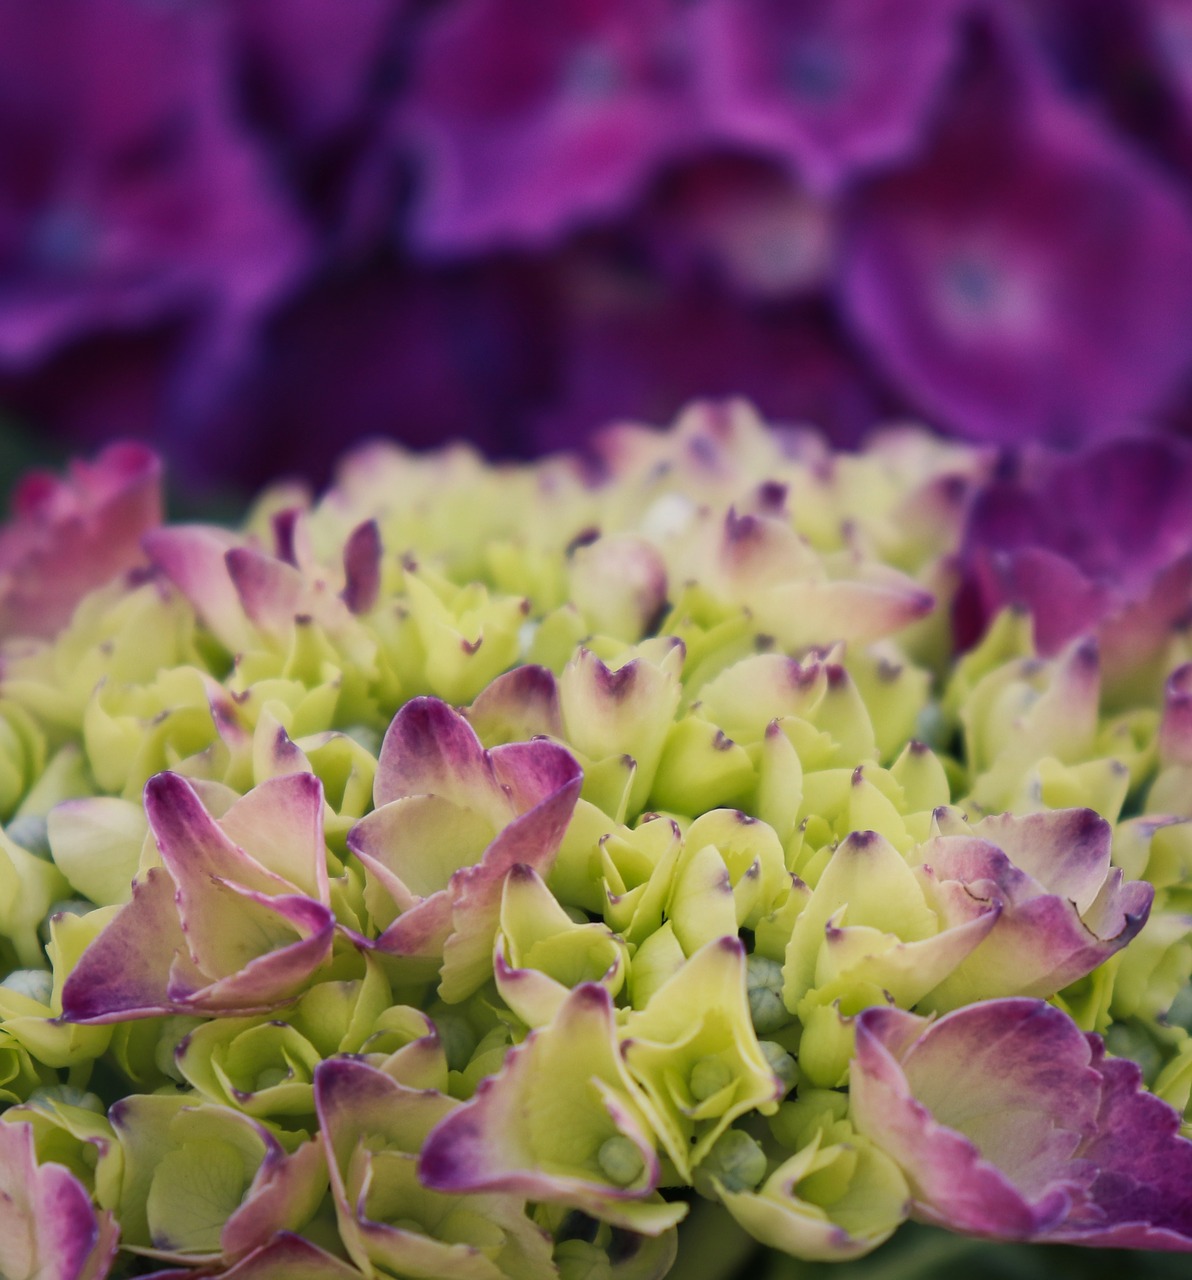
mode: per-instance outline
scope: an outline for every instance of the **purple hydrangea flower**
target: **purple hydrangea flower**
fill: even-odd
[[[1159,405],[1192,356],[1192,225],[1186,203],[1161,173],[1056,90],[1030,48],[1003,25],[978,40],[962,84],[923,160],[872,186],[860,197],[843,274],[843,297],[848,313],[878,362],[939,424],[977,438],[1067,440],[1104,436]]]
[[[798,5],[779,0],[708,0],[696,13],[697,46],[708,127],[715,137],[780,157],[814,190],[835,189],[859,170],[899,159],[916,145],[957,46],[959,18],[970,0],[906,0],[896,5],[876,5],[866,0],[806,0]]]
[[[1180,1117],[1166,1103],[1142,1090],[1140,1069],[1126,1059],[1106,1059],[1100,1037],[1083,1034],[1065,1013],[1040,1001],[1009,998],[968,1006],[933,1022],[896,1008],[870,1008],[857,1018],[857,1054],[851,1069],[850,1103],[856,1127],[899,1163],[912,1189],[914,1217],[958,1231],[994,1239],[1048,1240],[1095,1246],[1192,1251],[1192,1143],[1178,1136]]]
[[[306,252],[306,235],[269,180],[264,163],[232,118],[228,92],[226,32],[219,11],[203,6],[154,6],[122,0],[52,0],[32,8],[15,0],[0,1],[0,366],[28,370],[83,333],[145,328],[164,320],[186,319],[195,337],[186,375],[192,388],[237,362],[254,319],[294,278]]]
[[[674,0],[559,0],[545,7],[528,0],[462,0],[432,13],[423,27],[413,59],[409,100],[400,128],[421,161],[412,228],[413,241],[426,252],[454,253],[551,240],[581,221],[618,212],[662,161],[672,156],[690,139],[692,112],[682,86],[680,7]]]

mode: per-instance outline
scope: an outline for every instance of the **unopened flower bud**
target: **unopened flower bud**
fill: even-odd
[[[793,1018],[783,1002],[783,978],[782,965],[776,961],[760,955],[749,955],[746,964],[746,977],[751,1017],[755,1029],[759,1035],[771,1033],[792,1022]]]
[[[618,1134],[605,1139],[597,1153],[597,1162],[602,1172],[609,1181],[618,1186],[628,1186],[638,1179],[644,1171],[645,1163],[637,1146],[626,1136]]]
[[[697,1102],[701,1102],[713,1096],[730,1083],[732,1079],[732,1069],[721,1059],[711,1055],[698,1060],[694,1065],[689,1076],[689,1086],[692,1096]]]

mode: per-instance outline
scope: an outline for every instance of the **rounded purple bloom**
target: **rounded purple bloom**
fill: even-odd
[[[843,275],[843,299],[848,314],[879,364],[940,424],[972,437],[992,440],[1097,438],[1157,406],[1192,359],[1192,220],[1186,203],[1161,173],[1055,90],[1032,51],[1006,27],[980,32],[963,82],[923,160],[870,187],[859,199]]]
[[[233,120],[226,85],[226,31],[218,11],[196,6],[153,6],[121,0],[51,0],[35,6],[0,0],[0,367],[27,370],[82,333],[121,330],[184,317],[198,335],[194,377],[200,382],[231,363],[256,317],[291,281],[302,264],[306,236],[273,187],[260,158]]]
[[[865,0],[708,0],[695,16],[706,121],[715,137],[781,157],[814,190],[834,189],[859,170],[901,158],[915,146],[957,45],[959,19],[970,0],[902,0],[897,4],[877,4]]]
[[[553,240],[577,223],[617,211],[689,137],[691,112],[683,90],[680,7],[674,0],[557,0],[545,6],[530,0],[463,0],[443,6],[427,19],[414,53],[408,103],[400,126],[421,162],[412,226],[413,241],[427,252],[456,253]]]

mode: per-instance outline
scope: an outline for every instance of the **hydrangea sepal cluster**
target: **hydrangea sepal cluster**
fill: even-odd
[[[658,1280],[672,1270],[693,1205],[802,1260],[850,1260],[878,1248],[908,1217],[982,1239],[1192,1251],[1192,823],[1186,632],[1164,617],[1131,668],[1104,671],[1098,626],[1043,652],[1023,603],[996,613],[966,651],[956,641],[971,539],[999,479],[993,457],[899,429],[852,455],[830,453],[813,435],[766,427],[744,405],[695,405],[667,432],[622,425],[601,436],[599,457],[495,468],[459,447],[419,457],[382,444],[351,455],[318,501],[285,485],[264,492],[238,529],[161,524],[155,460],[125,450],[100,455],[15,540],[74,576],[46,582],[56,622],[37,621],[36,574],[13,572],[0,675],[0,1271],[19,1280],[420,1277]]]

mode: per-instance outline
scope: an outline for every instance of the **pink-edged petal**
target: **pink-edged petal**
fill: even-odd
[[[15,634],[50,636],[69,620],[76,604],[85,594],[145,560],[140,538],[162,520],[161,459],[139,444],[119,443],[108,446],[92,463],[76,459],[66,480],[39,471],[25,477],[12,497],[12,518],[0,530],[0,636]]]
[[[466,713],[468,720],[481,740],[491,745],[528,739],[540,735],[562,739],[564,732],[557,682],[552,672],[542,666],[529,665],[519,667],[495,679],[477,697]]]
[[[250,647],[252,636],[240,598],[232,581],[225,558],[229,550],[239,545],[236,535],[212,526],[177,526],[153,530],[142,540],[149,559],[174,585],[190,603],[203,623],[231,653],[239,653]]]
[[[918,1217],[957,1230],[994,1238],[1025,1239],[1047,1231],[1068,1214],[1092,1176],[1091,1167],[1073,1159],[1079,1145],[1094,1132],[1101,1087],[1084,1036],[1065,1014],[1036,1000],[995,1000],[955,1012],[933,1024],[896,1008],[872,1008],[857,1016],[857,1053],[851,1068],[850,1101],[856,1127],[890,1155],[909,1178]]]
[[[221,1274],[221,1280],[360,1280],[361,1273],[354,1267],[307,1240],[290,1232],[280,1232],[266,1245],[250,1254]],[[191,1269],[167,1274],[185,1280],[195,1274]]]
[[[97,1213],[85,1188],[66,1167],[55,1163],[37,1165],[31,1124],[0,1124],[0,1275],[46,1280],[99,1280],[109,1272],[117,1248],[119,1229],[109,1211]]]
[[[977,823],[972,836],[945,836],[922,845],[920,855],[941,879],[954,881],[975,896],[998,904],[1001,915],[983,941],[929,996],[929,1008],[953,1008],[979,1000],[1018,995],[1048,997],[1087,974],[1129,943],[1145,925],[1154,895],[1153,887],[1142,880],[1123,885],[1121,869],[1109,867],[1109,825],[1089,810],[1065,810],[1018,817],[1006,814]]]
[[[567,749],[557,744],[545,741],[513,743],[496,748],[489,754],[494,774],[503,789],[512,801],[517,812],[525,815],[538,806],[577,786],[582,780],[580,766]]]
[[[259,864],[225,834],[219,823],[206,808],[191,782],[177,774],[164,772],[150,778],[144,789],[145,811],[164,864],[179,886],[179,907],[184,917],[187,912],[187,899],[195,892],[200,893],[213,875],[267,893],[291,893],[294,885]]]
[[[261,1251],[281,1232],[305,1221],[307,1215],[313,1214],[327,1189],[328,1179],[325,1150],[317,1141],[306,1142],[290,1155],[266,1129],[266,1154],[241,1205],[228,1218],[219,1238],[224,1257],[235,1258]]]
[[[510,807],[502,802],[487,753],[463,716],[438,699],[419,696],[404,705],[389,726],[382,744],[374,786],[374,801],[378,808],[392,800],[412,795],[429,794],[439,796],[457,805],[487,813],[502,810],[511,817]]]
[[[621,1062],[611,997],[604,988],[589,982],[574,989],[550,1026],[532,1031],[524,1042],[510,1050],[499,1073],[482,1081],[473,1098],[441,1121],[428,1137],[420,1156],[419,1177],[427,1187],[446,1192],[505,1191],[536,1200],[564,1202],[608,1220],[630,1225],[634,1215],[617,1204],[649,1197],[662,1173],[650,1134],[631,1096],[632,1085]],[[602,1143],[619,1137],[627,1140],[640,1158],[640,1173],[627,1184],[611,1183],[598,1162]],[[572,1117],[573,1132],[567,1132],[567,1117]]]
[[[64,985],[62,994],[63,1016],[71,1022],[112,1022],[166,1012],[172,1007],[166,988],[171,961],[186,948],[175,902],[175,886],[167,871],[154,867],[133,885],[132,897],[85,950]]]
[[[283,641],[290,631],[297,615],[301,613],[305,593],[302,574],[292,565],[247,546],[233,546],[225,555],[227,570],[246,615],[261,631],[276,641]]]
[[[226,837],[249,854],[263,867],[311,898],[326,903],[330,897],[324,839],[324,803],[322,782],[314,775],[303,771],[262,781],[234,804],[219,820],[219,825]]]
[[[461,1000],[478,988],[491,974],[493,944],[499,925],[500,906],[505,877],[515,865],[524,865],[547,878],[580,794],[582,771],[569,753],[555,748],[571,764],[547,775],[561,784],[535,807],[506,826],[491,844],[479,864],[456,872],[450,884],[453,932],[445,944],[440,995],[449,1002]]]
[[[1006,814],[988,816],[974,825],[973,832],[1002,850],[1013,864],[1051,892],[1070,900],[1080,912],[1087,910],[1098,896],[1109,870],[1112,827],[1091,809],[1068,809],[1019,816]]]
[[[304,897],[264,895],[223,881],[215,881],[198,914],[200,930],[211,942],[210,960],[202,953],[204,973],[215,981],[196,985],[194,971],[173,966],[166,989],[175,1006],[213,1013],[269,1011],[301,993],[317,970],[330,958],[335,929],[335,919],[328,907]],[[221,919],[229,938],[219,947],[218,929]],[[186,922],[188,946],[192,946],[192,916]],[[258,949],[271,943],[273,948],[262,953]]]

